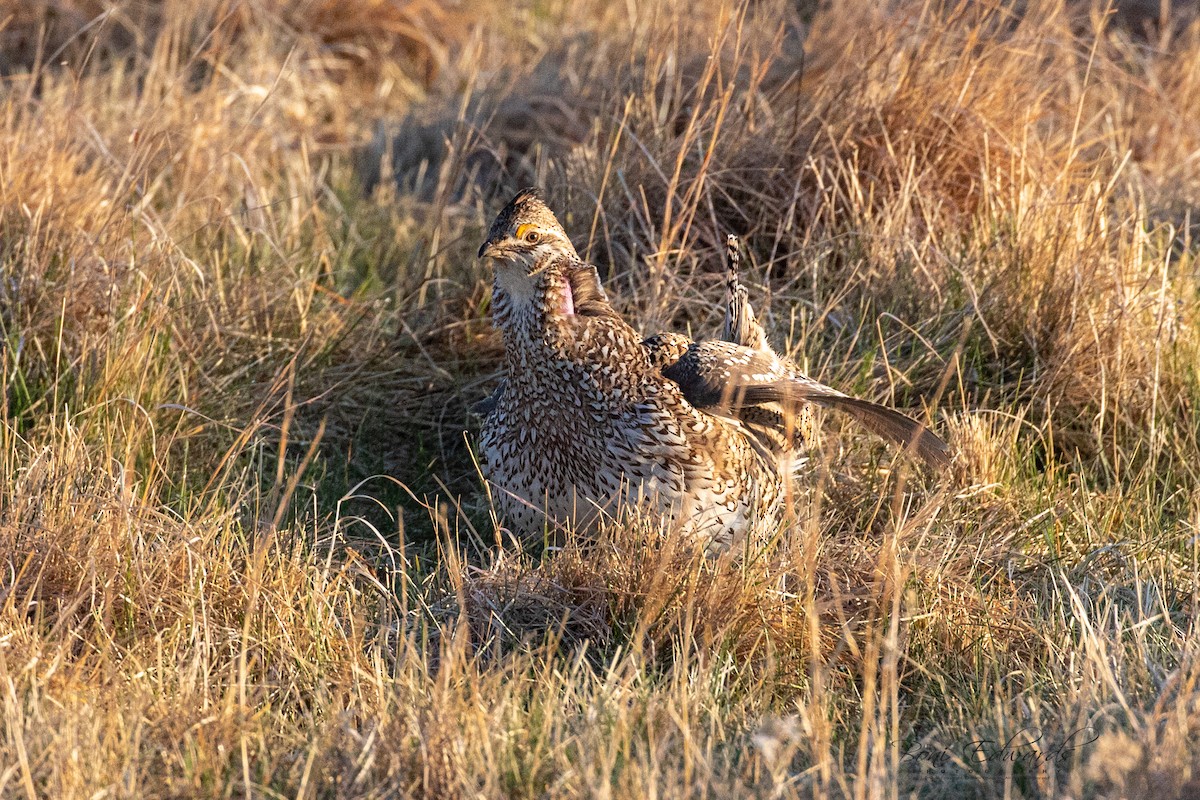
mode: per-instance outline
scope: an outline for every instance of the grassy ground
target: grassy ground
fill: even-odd
[[[743,8],[712,2],[437,3],[432,0],[38,2],[0,7],[0,323],[5,401],[0,422],[0,795],[15,797],[1194,797],[1200,795],[1200,293],[1200,23],[1181,11],[1111,14],[1087,4],[848,0],[819,10],[768,0]],[[537,557],[493,529],[470,455],[471,403],[490,392],[500,367],[500,344],[488,321],[488,274],[472,255],[506,192],[529,181],[544,184],[581,250],[602,266],[617,304],[641,329],[717,330],[723,234],[743,236],[753,294],[775,339],[820,380],[931,416],[962,455],[953,476],[917,475],[883,447],[829,417],[816,469],[796,483],[792,518],[768,549],[708,563],[653,531],[626,528]]]

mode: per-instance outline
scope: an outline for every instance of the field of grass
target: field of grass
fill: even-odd
[[[1200,797],[1200,25],[1186,2],[1101,4],[1044,0],[782,2],[348,0],[30,0],[0,5],[0,552],[0,797],[199,797],[658,798],[803,797]],[[775,341],[822,382],[929,417],[960,454],[952,475],[930,476],[831,414],[813,468],[795,483],[788,522],[771,545],[737,559],[704,560],[666,535],[633,526],[547,552],[494,528],[471,454],[479,422],[467,409],[495,387],[503,353],[489,319],[490,274],[474,255],[489,220],[515,187],[542,184],[582,253],[601,266],[610,295],[637,328],[718,331],[724,234],[742,236],[752,297]]]

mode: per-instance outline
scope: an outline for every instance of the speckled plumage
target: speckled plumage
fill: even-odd
[[[507,371],[505,383],[476,409],[486,414],[480,440],[483,470],[502,524],[522,534],[548,528],[588,531],[601,521],[638,508],[667,524],[677,524],[699,541],[719,546],[770,535],[778,526],[785,483],[803,442],[809,402],[828,402],[845,396],[806,378],[770,349],[737,277],[736,242],[732,241],[724,341],[696,342],[669,332],[644,339],[609,305],[594,268],[581,261],[557,220],[533,189],[519,193],[497,217],[479,254],[494,262],[494,322],[503,334]],[[933,439],[916,422],[884,409]]]

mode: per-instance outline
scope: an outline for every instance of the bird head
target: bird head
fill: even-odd
[[[529,187],[519,192],[497,215],[478,254],[480,258],[493,258],[503,262],[515,262],[530,270],[547,257],[567,255],[573,258],[578,258],[575,249],[555,216],[546,205],[537,189]]]

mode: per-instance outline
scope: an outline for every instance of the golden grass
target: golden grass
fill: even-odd
[[[0,8],[0,322],[5,402],[0,423],[0,697],[0,795],[18,797],[1139,797],[1193,797],[1200,789],[1200,668],[1194,619],[1200,607],[1200,349],[1195,208],[1200,195],[1200,24],[1188,10],[1113,16],[1086,2],[858,2],[812,11],[792,3],[492,3],[77,0]],[[661,532],[635,523],[537,554],[493,529],[470,453],[470,404],[492,389],[501,351],[488,321],[488,277],[472,254],[503,193],[534,179],[546,186],[580,247],[602,266],[614,299],[639,326],[716,331],[724,234],[744,237],[753,296],[775,337],[820,380],[930,415],[961,452],[953,477],[925,477],[829,416],[816,468],[796,484],[788,523],[763,551],[707,561]]]

